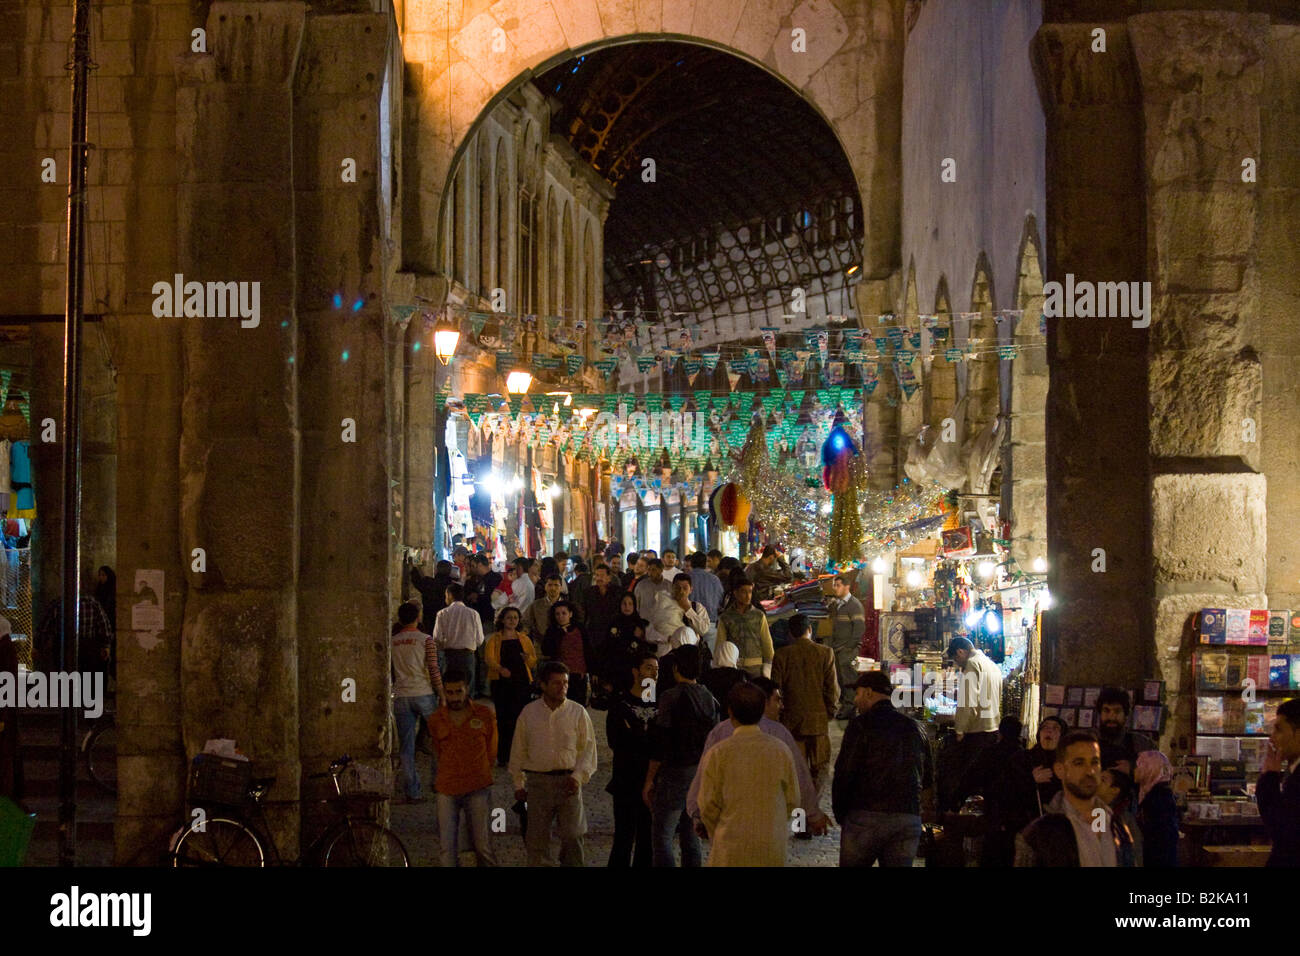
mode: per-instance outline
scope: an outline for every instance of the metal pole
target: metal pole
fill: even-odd
[[[89,65],[90,0],[74,0],[74,18],[67,247],[68,253],[65,310],[62,489],[62,597],[60,665],[65,674],[78,671],[81,484],[80,422],[83,303],[84,238],[87,167],[87,84]],[[77,712],[71,707],[64,707],[62,714],[59,783],[59,863],[66,868],[76,864],[76,832]]]

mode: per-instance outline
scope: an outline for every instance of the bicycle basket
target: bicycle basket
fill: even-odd
[[[358,763],[352,761],[342,772],[339,777],[339,787],[342,795],[347,796],[377,794],[385,800],[392,790],[392,781],[389,775],[381,769]]]
[[[251,761],[239,760],[208,753],[201,753],[194,758],[191,765],[188,790],[190,802],[197,804],[215,804],[227,806],[241,806],[248,801],[248,790],[252,774]]]

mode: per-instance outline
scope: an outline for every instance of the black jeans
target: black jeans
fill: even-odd
[[[613,796],[614,834],[613,844],[607,866],[617,868],[650,868],[652,860],[651,835],[651,815],[640,794],[635,792]],[[635,855],[632,850],[635,842]]]

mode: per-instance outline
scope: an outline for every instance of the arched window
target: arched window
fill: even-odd
[[[496,183],[496,197],[494,226],[496,239],[496,252],[493,287],[505,289],[508,309],[516,307],[510,296],[513,288],[509,256],[511,241],[511,225],[509,220],[511,204],[510,173],[504,138],[498,142],[495,173]]]
[[[562,229],[564,259],[563,264],[563,299],[557,312],[569,321],[576,317],[578,304],[577,263],[577,243],[572,211],[573,202],[566,202],[564,206]]]
[[[488,138],[485,134],[480,142],[478,153],[478,184],[476,210],[478,237],[476,286],[479,294],[488,297],[492,284],[492,253],[494,244],[493,229],[494,218],[492,208],[493,184]]]
[[[546,209],[546,235],[544,240],[546,251],[546,291],[545,306],[546,314],[553,315],[558,313],[559,305],[559,272],[560,222],[555,197],[555,192],[553,188],[548,193]]]

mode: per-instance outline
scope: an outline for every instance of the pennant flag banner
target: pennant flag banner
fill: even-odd
[[[778,352],[778,356],[781,362],[784,363],[792,362],[796,357],[795,349],[786,347],[787,348],[781,348]]]
[[[936,326],[930,329],[930,334],[935,345],[942,348],[948,340],[951,330],[950,326]]]
[[[833,361],[828,364],[828,373],[830,382],[837,385],[843,382],[844,378],[844,363],[839,361]]]
[[[908,399],[916,392],[920,384],[916,379],[915,374],[911,368],[900,361],[895,361],[895,368],[901,388]]]
[[[1047,317],[1045,313],[1041,313],[1039,317],[1039,334],[1045,337],[1047,334]]]
[[[817,344],[819,352],[821,366],[824,370],[827,364],[829,335],[827,331],[823,330],[817,332]]]
[[[775,347],[776,335],[779,329],[772,327],[762,327],[760,331],[762,335],[762,340],[769,356],[775,357]]]
[[[698,390],[694,392],[694,399],[697,409],[700,413],[707,414],[713,401],[713,397],[711,391],[705,390]]]
[[[901,349],[896,351],[896,361],[903,363],[910,367],[914,362],[917,353],[907,349]]]
[[[680,411],[686,401],[686,397],[680,394],[673,394],[669,396],[669,402],[671,409],[675,412]]]
[[[544,318],[548,337],[553,337],[556,330],[562,322],[562,317],[557,315],[549,315]]]
[[[733,360],[728,363],[728,369],[729,373],[739,376],[751,370],[751,360],[747,358],[743,358]]]
[[[489,313],[481,312],[470,312],[468,317],[472,334],[476,337],[480,335],[483,329],[486,325],[490,317]]]
[[[753,372],[758,383],[766,383],[770,381],[770,365],[768,361],[760,359],[754,367]]]
[[[408,322],[416,309],[416,306],[396,305],[389,306],[392,319],[398,325]]]
[[[701,363],[699,360],[691,359],[683,359],[683,368],[686,374],[693,377],[700,371]]]
[[[592,362],[592,365],[602,372],[605,379],[609,379],[616,368],[618,363],[616,359],[609,358],[605,359],[599,359]]]
[[[720,351],[716,350],[705,350],[700,353],[702,363],[705,370],[712,373],[717,367],[720,357]]]
[[[895,326],[885,329],[890,346],[896,349],[903,347],[906,335],[906,331],[900,327]]]
[[[515,355],[513,351],[504,350],[496,352],[496,367],[499,375],[508,375],[513,368],[515,363]]]
[[[921,314],[919,317],[923,328],[933,328],[938,324],[939,314]]]
[[[1012,360],[1016,357],[1017,347],[1014,345],[1008,345],[1006,346],[999,346],[997,350],[999,357],[1004,360]]]
[[[522,406],[523,395],[511,395],[508,400],[511,418],[518,422]]]
[[[948,362],[956,362],[961,361],[963,357],[963,351],[959,348],[949,348],[945,350],[945,357]]]
[[[816,330],[808,330],[804,332],[805,345],[808,350],[817,349],[820,332]]]
[[[910,334],[908,337],[908,341],[912,349],[917,350],[921,349],[921,334],[919,331]]]
[[[783,387],[788,385],[789,376],[784,367],[778,366],[776,369],[776,375],[779,382]]]
[[[645,396],[646,407],[649,412],[661,412],[663,409],[663,394],[656,392],[648,392]]]
[[[512,347],[518,337],[519,327],[518,321],[511,319],[502,319],[499,324],[499,337],[502,345],[508,348]]]
[[[534,354],[532,362],[535,369],[542,371],[558,369],[561,363],[559,357],[540,354]]]
[[[847,329],[843,331],[843,336],[846,349],[856,350],[860,350],[865,336],[865,330],[859,329]]]
[[[585,363],[582,355],[569,355],[565,357],[565,364],[566,370],[569,375],[576,375],[580,373]]]
[[[889,349],[890,344],[888,338],[884,336],[878,336],[873,338],[878,354],[883,356]]]
[[[602,401],[602,411],[612,413],[617,413],[619,409],[619,396],[616,394],[606,394]]]
[[[862,364],[862,372],[864,387],[864,393],[868,397],[873,393],[879,382],[879,367],[877,362],[869,361]]]
[[[647,372],[657,364],[657,359],[652,355],[641,355],[636,357],[636,365],[639,371],[643,373]]]

